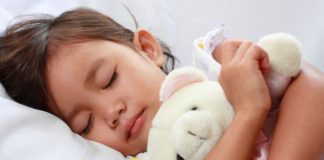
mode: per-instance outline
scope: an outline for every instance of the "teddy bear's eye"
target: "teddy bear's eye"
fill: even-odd
[[[185,160],[178,154],[177,153],[176,159],[179,160]]]
[[[194,106],[190,109],[193,110],[195,110],[193,111],[200,109],[196,106]]]

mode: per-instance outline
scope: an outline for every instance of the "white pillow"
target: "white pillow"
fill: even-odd
[[[4,30],[5,30],[6,27],[9,22],[12,18],[12,17],[5,9],[0,6],[0,16],[1,14],[0,19],[1,17],[0,22],[0,34],[1,36],[1,32]]]
[[[68,126],[60,119],[46,112],[41,111],[24,106],[13,101],[8,98],[3,98],[6,97],[3,87],[0,83],[0,155],[0,159],[13,160],[13,159],[36,160],[83,160],[81,159],[103,160],[101,159],[125,160],[122,154],[101,144],[87,140],[72,132]]]
[[[10,99],[6,93],[6,92],[2,84],[0,82],[0,98],[6,98]]]

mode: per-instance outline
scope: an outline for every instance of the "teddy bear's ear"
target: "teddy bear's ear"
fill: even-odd
[[[174,92],[183,87],[190,84],[204,81],[208,80],[207,76],[200,70],[196,68],[192,67],[183,67],[174,70],[167,75],[165,79],[162,83],[160,91],[160,101],[165,101],[171,97]]]

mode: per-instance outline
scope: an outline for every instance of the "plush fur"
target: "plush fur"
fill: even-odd
[[[162,84],[160,92],[160,96],[162,104],[152,123],[152,127],[150,130],[148,144],[148,153],[152,160],[175,160],[179,159],[192,160],[202,160],[222,136],[231,122],[234,115],[233,109],[225,96],[221,85],[216,81],[209,81],[204,73],[195,68],[189,67],[184,67],[175,70],[170,73]],[[292,77],[296,76],[300,70],[301,58],[301,46],[297,39],[290,35],[282,33],[262,37],[258,44],[268,53],[271,66],[271,72],[266,77],[270,90],[271,94],[274,98],[282,96]]]

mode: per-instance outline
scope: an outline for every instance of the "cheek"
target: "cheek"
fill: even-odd
[[[139,70],[136,67],[133,71],[127,74],[121,75],[120,76],[118,87],[121,89],[119,91],[116,87],[120,95],[121,94],[126,97],[123,98],[133,101],[137,105],[149,105],[153,103],[159,102],[159,94],[160,86],[163,80],[164,80],[165,74],[161,71],[159,69],[153,68],[146,68]]]
[[[142,101],[154,101],[158,100],[159,90],[160,86],[159,84],[154,82],[155,81],[142,81],[132,85],[132,89],[129,90],[134,92],[131,93],[133,94],[132,96]]]
[[[97,116],[95,120],[94,121],[92,131],[89,135],[83,137],[85,138],[94,141],[98,142],[105,145],[116,149],[121,147],[120,146],[124,143],[123,142],[120,135],[121,135],[117,130],[113,130],[109,128],[109,127],[105,122],[103,118]]]

